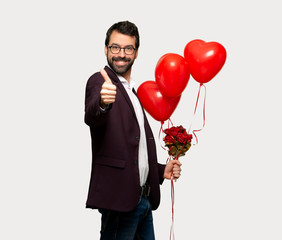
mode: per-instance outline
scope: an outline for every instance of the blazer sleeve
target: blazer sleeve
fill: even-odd
[[[109,111],[111,107],[111,104],[107,110],[102,110],[100,106],[100,93],[102,85],[104,82],[102,75],[99,73],[94,73],[88,80],[86,85],[85,98],[85,108],[84,121],[87,125],[95,127],[98,126],[103,125],[105,122]]]
[[[162,164],[158,163],[158,167],[159,177],[159,184],[162,184],[164,180],[164,177],[163,176],[166,165],[164,164]]]

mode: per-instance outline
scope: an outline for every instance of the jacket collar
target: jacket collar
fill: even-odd
[[[128,95],[126,90],[116,74],[110,67],[106,66],[104,67],[106,68],[104,68],[106,72],[107,72],[109,76],[112,81],[112,83],[116,85],[119,89],[123,95],[130,107],[136,119],[137,122],[137,119],[134,108],[130,99]]]

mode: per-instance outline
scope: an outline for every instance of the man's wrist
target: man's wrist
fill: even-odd
[[[101,101],[100,102],[100,108],[102,111],[106,111],[110,108],[110,104],[106,104]]]
[[[105,110],[109,105],[104,103],[100,102],[100,108]]]

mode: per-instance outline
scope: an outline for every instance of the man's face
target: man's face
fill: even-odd
[[[128,47],[130,48],[131,47],[135,48],[135,35],[134,37],[122,34],[117,31],[113,31],[110,37],[109,44],[108,46],[105,46],[105,52],[109,66],[118,74],[124,76],[130,69],[131,71],[131,66],[133,65],[134,61],[137,57],[138,53],[138,50],[135,50],[133,54],[131,55],[126,54],[124,49],[121,49],[119,53],[112,53],[110,48],[107,48],[111,46],[112,46],[124,48]]]

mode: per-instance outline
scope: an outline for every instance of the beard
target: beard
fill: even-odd
[[[109,56],[107,56],[107,61],[109,65],[117,74],[122,75],[129,71],[130,70],[134,62],[134,57],[133,59],[124,57],[124,58],[119,57],[115,57],[109,58]],[[127,63],[124,65],[119,65],[115,64],[115,61],[123,61]]]

